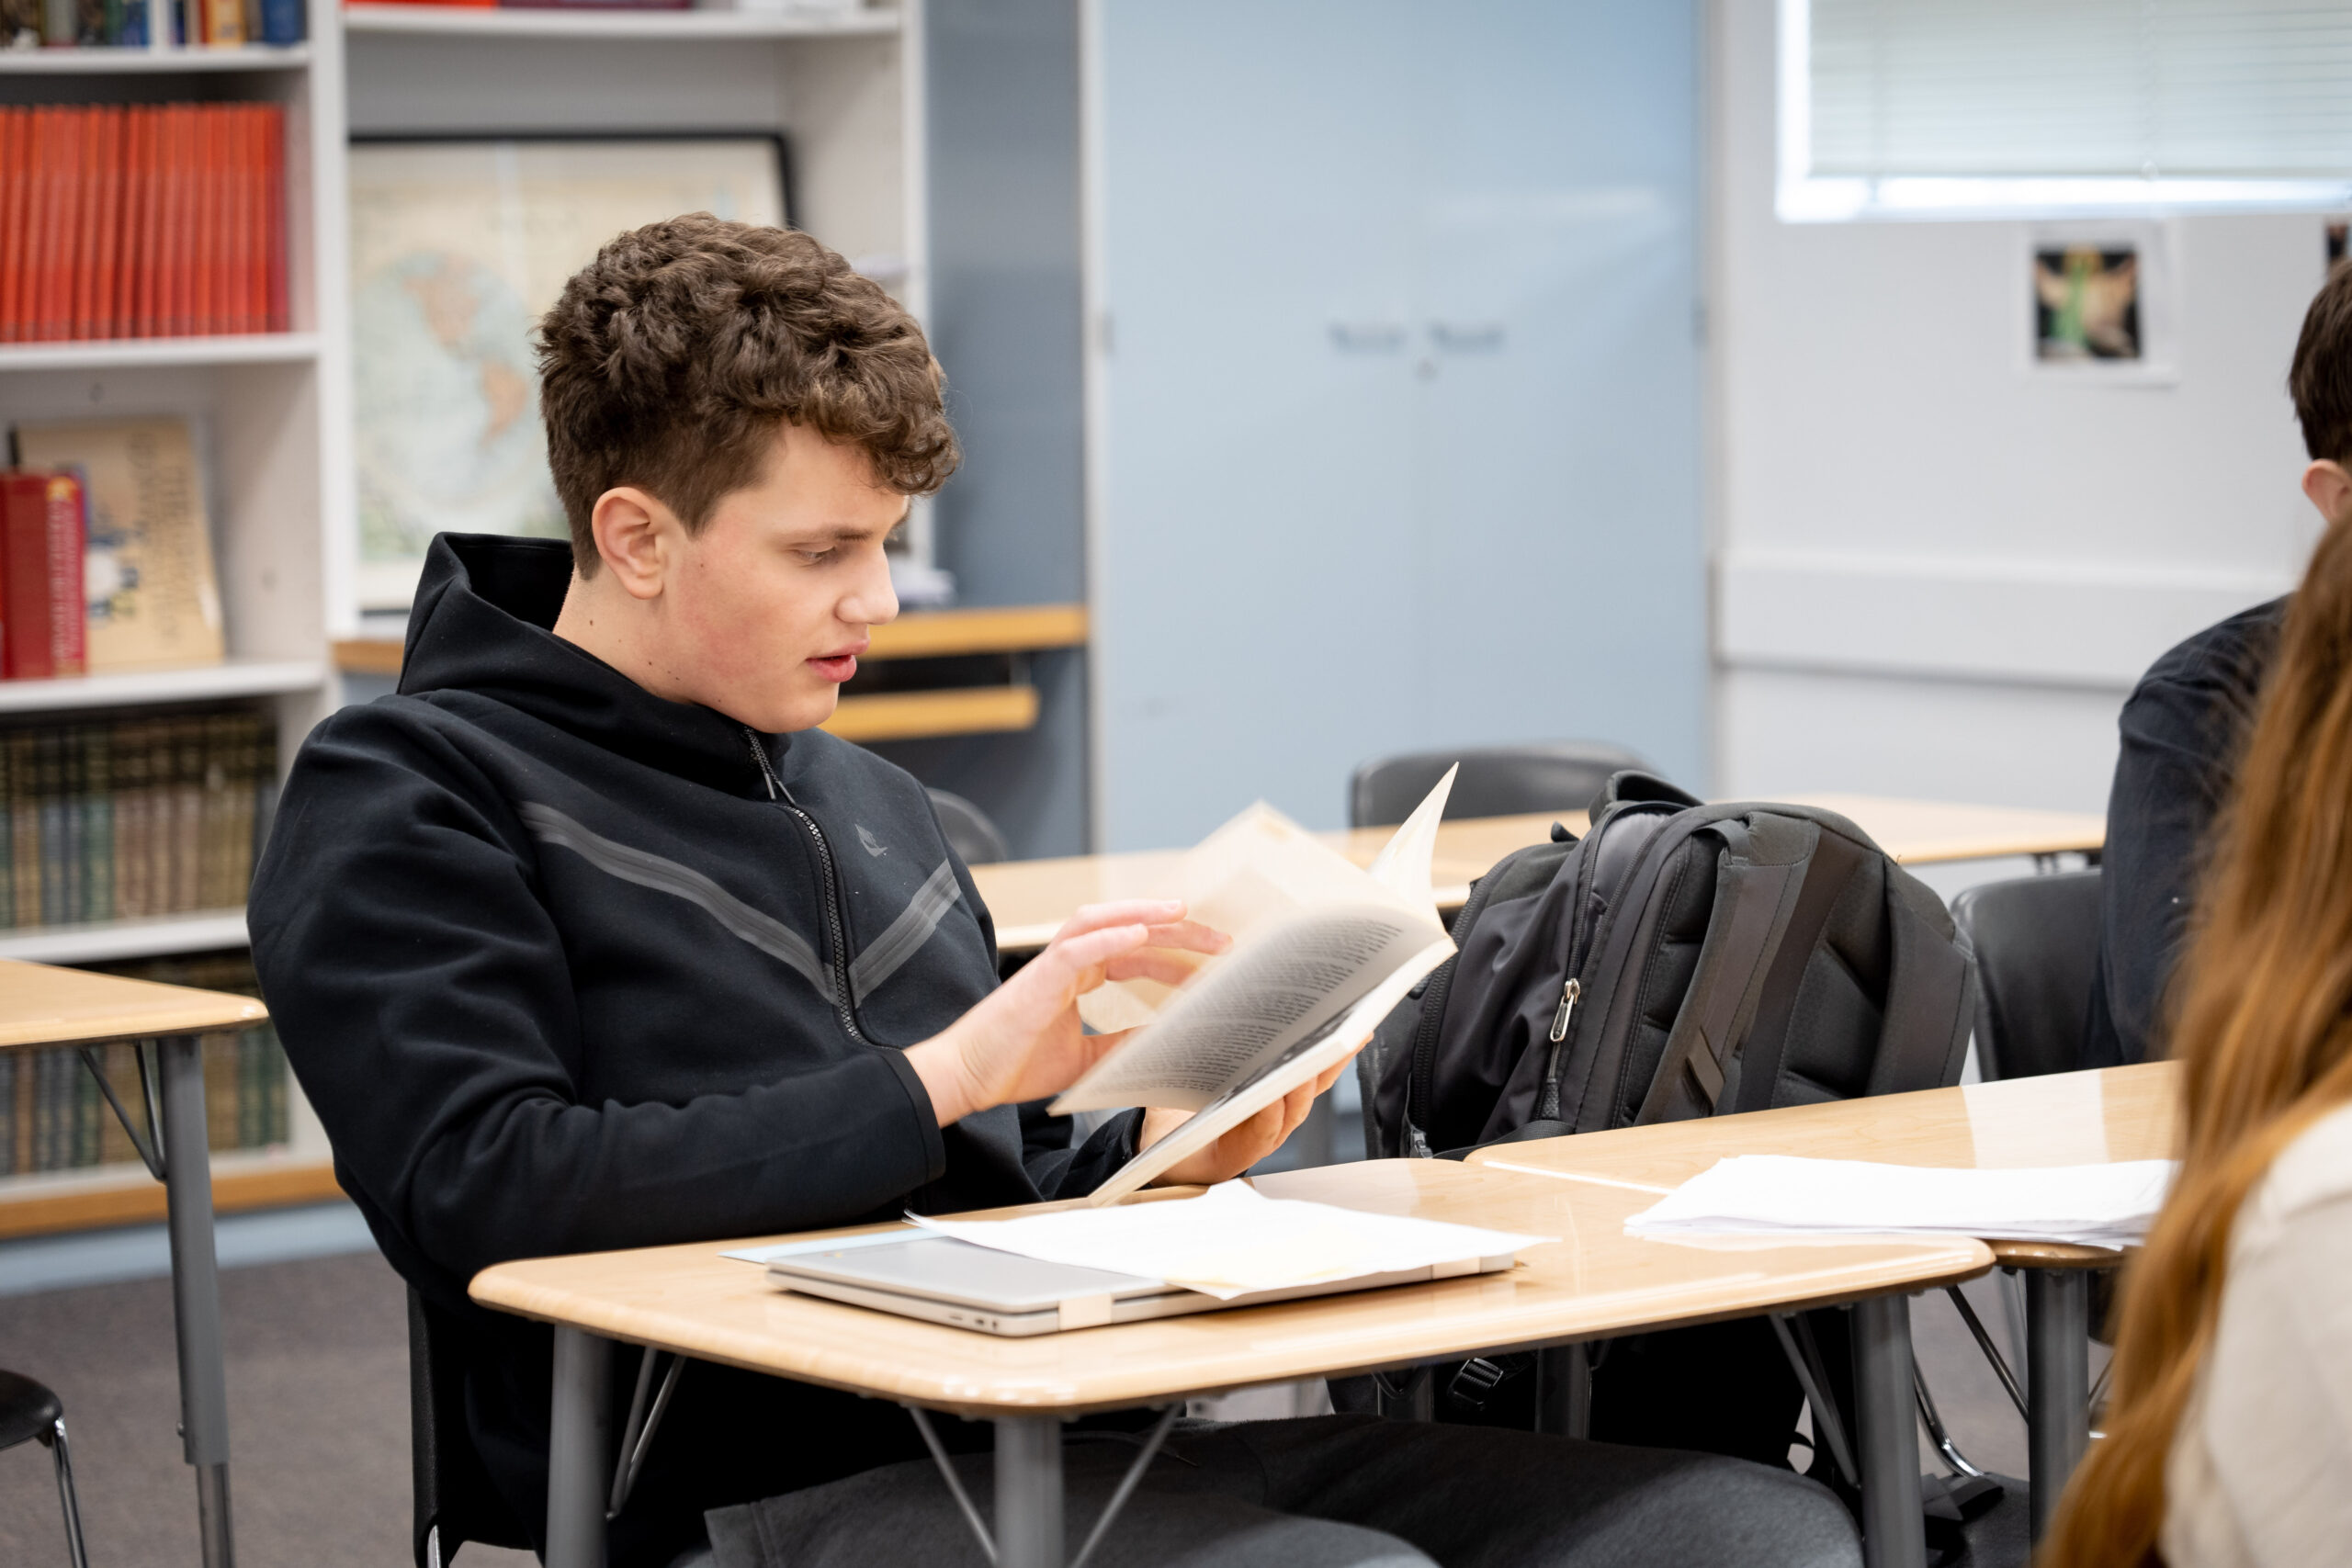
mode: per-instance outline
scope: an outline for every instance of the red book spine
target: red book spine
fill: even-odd
[[[240,279],[240,317],[247,333],[266,333],[268,325],[268,270],[267,118],[263,105],[252,105],[243,110],[240,186],[244,193],[243,225],[243,264]]]
[[[0,477],[0,552],[7,595],[6,621],[6,675],[17,679],[46,678],[52,674],[47,539],[46,478],[39,474],[11,472]]]
[[[40,338],[42,301],[50,264],[48,250],[51,110],[44,106],[28,109],[28,137],[26,153],[25,186],[26,212],[22,265],[17,298],[19,337],[27,342]]]
[[[42,337],[53,342],[73,336],[74,273],[79,226],[81,155],[80,110],[62,106],[54,111],[51,197],[50,276],[44,293]]]
[[[102,180],[104,109],[95,106],[74,109],[71,123],[76,163],[73,184],[74,204],[74,243],[70,265],[71,305],[67,335],[79,341],[93,338],[96,299],[96,266]]]
[[[243,105],[222,106],[219,136],[221,200],[220,262],[214,283],[215,312],[221,333],[237,333],[251,331],[244,319],[245,276],[250,247],[247,214],[248,190],[244,175],[247,123],[250,118]]]
[[[213,332],[211,287],[217,225],[217,194],[214,178],[217,116],[211,107],[198,105],[188,110],[192,130],[188,173],[187,256],[187,325],[185,330],[194,335]]]
[[[143,105],[132,111],[131,207],[128,229],[130,265],[125,273],[126,310],[131,336],[156,336],[156,220],[158,140],[162,111]]]
[[[158,288],[157,328],[160,336],[183,336],[188,332],[187,232],[189,123],[187,106],[168,105],[164,107],[159,143]]]
[[[266,275],[266,328],[271,332],[291,331],[289,307],[286,171],[286,126],[282,105],[263,105],[264,145],[264,186],[267,217],[264,226]]]
[[[118,313],[119,284],[123,227],[125,154],[128,115],[123,106],[109,106],[100,109],[98,221],[93,268],[93,301],[90,337],[109,339],[126,335]]]
[[[0,341],[17,341],[20,335],[16,308],[17,287],[22,265],[24,171],[22,161],[28,137],[27,111],[20,107],[0,107]]]
[[[76,675],[85,672],[85,609],[84,583],[85,521],[82,483],[74,475],[61,473],[45,477],[46,582],[51,671],[58,675]]]

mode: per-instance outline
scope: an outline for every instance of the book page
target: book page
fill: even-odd
[[[1196,1110],[1258,1077],[1431,942],[1427,925],[1391,907],[1363,906],[1305,910],[1255,934],[1246,949],[1186,986],[1153,1023],[1092,1068],[1055,1102],[1054,1112],[1145,1105]]]
[[[1090,1207],[1106,1206],[1138,1190],[1303,1084],[1348,1061],[1419,981],[1453,952],[1452,941],[1442,938],[1416,954],[1366,995],[1283,1056],[1279,1062],[1201,1111],[1122,1168],[1085,1200]]]
[[[1223,956],[1180,954],[1193,964],[1195,976],[1238,959],[1259,932],[1302,910],[1340,906],[1385,905],[1442,937],[1445,929],[1436,914],[1428,874],[1435,831],[1455,773],[1451,769],[1365,871],[1261,801],[1245,809],[1185,855],[1181,889],[1190,918],[1228,934],[1235,943]],[[1140,1027],[1160,1014],[1177,988],[1159,982],[1141,979],[1108,983],[1080,998],[1082,1022],[1101,1033]]]

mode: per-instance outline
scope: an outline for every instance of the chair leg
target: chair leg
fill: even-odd
[[[61,1416],[44,1439],[52,1451],[71,1561],[74,1568],[88,1568],[75,1489],[72,1471],[66,1427]]]

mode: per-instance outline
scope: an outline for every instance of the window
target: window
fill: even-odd
[[[1792,222],[1885,218],[2026,217],[2159,209],[2342,208],[2352,204],[2352,7],[2328,0],[1781,0],[1779,215]]]

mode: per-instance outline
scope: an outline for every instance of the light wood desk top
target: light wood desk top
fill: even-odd
[[[2104,844],[2104,818],[2097,815],[1920,801],[1853,795],[1798,795],[1787,800],[1833,810],[1850,818],[1900,863],[1911,864],[2098,850]],[[1170,850],[1012,862],[973,867],[974,879],[996,922],[999,946],[1006,953],[1035,951],[1082,905],[1119,899],[1166,897],[1180,892],[1183,851]],[[1581,835],[1589,825],[1584,812],[1569,812],[1452,820],[1441,825],[1430,874],[1441,910],[1459,908],[1470,885],[1511,851],[1546,840],[1555,820]],[[1368,865],[1394,831],[1383,827],[1319,835],[1359,864]]]
[[[182,1035],[250,1026],[267,1020],[263,1003],[247,998],[28,963],[0,961],[0,1049],[40,1047]]]
[[[1878,1238],[1731,1250],[1626,1237],[1623,1219],[1650,1201],[1649,1194],[1433,1161],[1379,1161],[1261,1178],[1261,1190],[1371,1211],[1416,1214],[1564,1238],[1526,1251],[1510,1272],[1038,1337],[1006,1339],[790,1293],[769,1285],[762,1267],[721,1257],[723,1249],[754,1243],[712,1243],[509,1263],[483,1270],[470,1284],[474,1300],[524,1315],[719,1362],[978,1417],[1046,1411],[1073,1415],[1262,1383],[1342,1373],[1429,1358],[1853,1299],[1974,1277],[1993,1262],[1983,1245],[1967,1239]]]
[[[2015,1168],[2177,1157],[2178,1065],[2159,1062],[1622,1129],[1491,1147],[1468,1156],[1473,1166],[1589,1182],[1636,1183],[1645,1201],[1734,1155],[1770,1154],[1925,1167]],[[2112,1264],[2112,1251],[2059,1245],[1994,1240],[1993,1252],[2006,1265]]]

